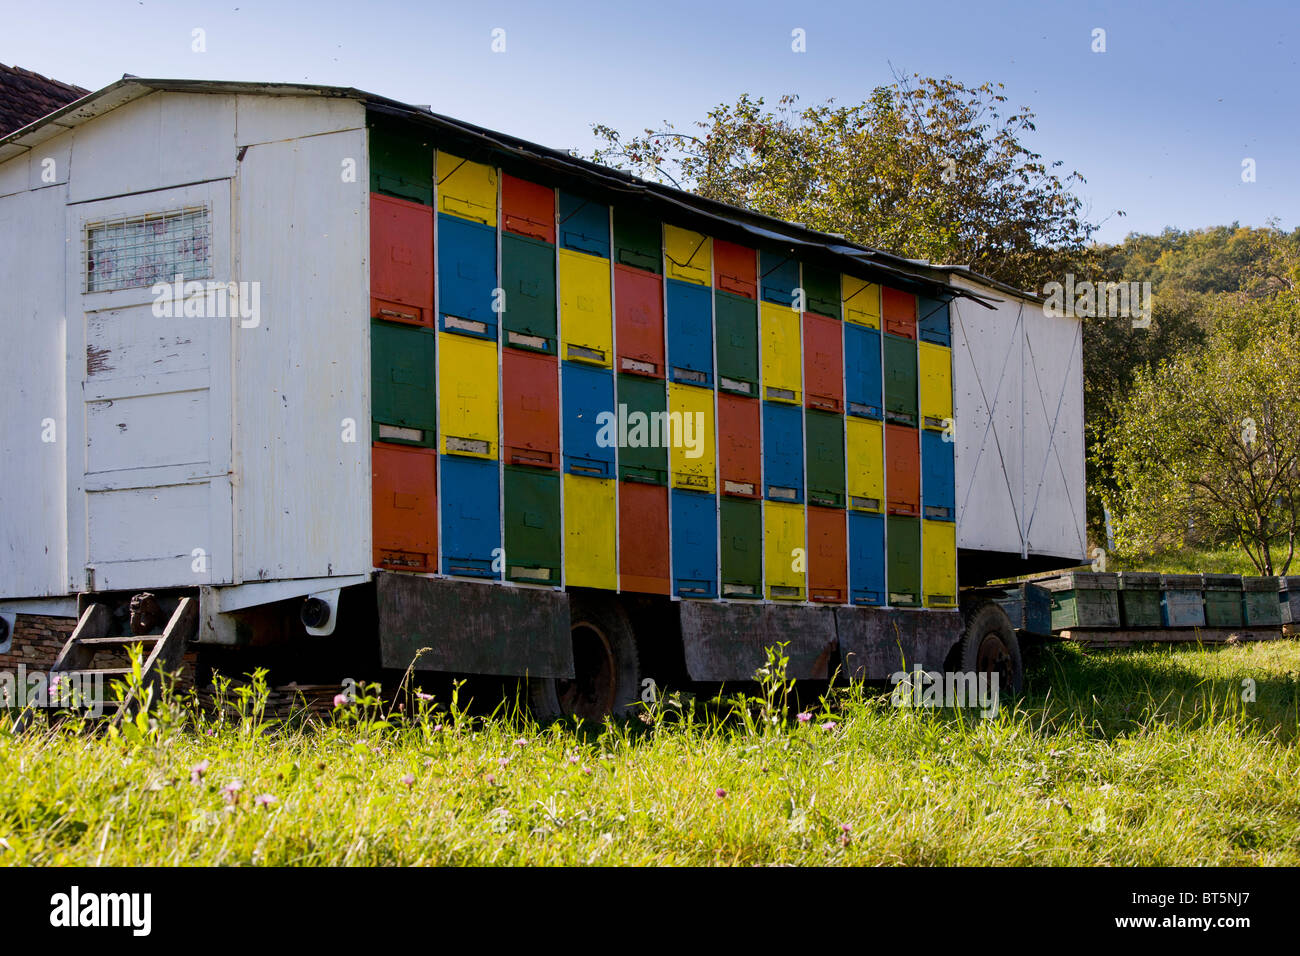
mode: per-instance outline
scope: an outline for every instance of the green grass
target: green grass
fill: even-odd
[[[1168,573],[1209,573],[1255,575],[1260,573],[1245,552],[1240,547],[1198,548],[1186,548],[1143,557],[1126,556],[1112,553],[1107,556],[1107,571],[1146,571]],[[1280,550],[1273,551],[1274,561],[1281,562],[1286,558],[1286,542],[1280,542]],[[1290,573],[1300,572],[1300,562],[1293,561]],[[1280,562],[1274,569],[1275,573],[1282,574]]]
[[[741,701],[664,703],[645,719],[603,726],[537,725],[506,712],[473,717],[457,701],[410,701],[391,717],[374,702],[350,705],[337,720],[281,724],[256,719],[256,697],[242,702],[244,716],[216,723],[173,701],[111,736],[71,722],[15,733],[10,716],[0,716],[0,862],[15,864],[311,864],[1108,864],[1113,865],[1300,864],[1300,642],[1282,641],[1239,646],[1094,652],[1053,644],[1032,653],[1031,693],[989,720],[968,712],[895,709],[880,688],[835,690],[802,722],[780,707],[784,685],[774,676],[761,695]],[[1242,701],[1242,681],[1254,680],[1255,702]]]

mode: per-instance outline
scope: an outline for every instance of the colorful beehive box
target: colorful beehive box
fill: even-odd
[[[1162,624],[1167,627],[1205,627],[1206,617],[1202,574],[1163,574],[1161,578],[1162,597],[1161,616]]]
[[[1002,608],[1015,628],[1031,634],[1051,636],[1052,630],[1052,605],[1051,592],[1045,588],[1031,582],[1025,582],[1017,586],[1004,589],[1002,596],[994,599]]]
[[[1282,606],[1282,619],[1284,624],[1300,624],[1300,576],[1289,576],[1285,579],[1285,588],[1279,595]]]
[[[1242,592],[1242,579],[1240,575],[1230,574],[1204,574],[1203,580],[1206,623],[1207,627],[1240,627],[1243,623]]]
[[[1162,623],[1161,610],[1161,582],[1159,573],[1131,572],[1119,572],[1119,600],[1122,626],[1129,628],[1160,627]]]
[[[440,148],[428,130],[378,116],[370,125],[373,503],[376,566],[531,586],[605,588],[685,598],[949,608],[957,603],[953,445],[944,439],[953,407],[948,303],[843,273],[792,248],[756,248],[661,219],[656,206],[634,197],[610,205],[575,184],[500,170],[490,152]]]
[[[1121,621],[1118,594],[1118,575],[1114,573],[1096,572],[1071,572],[1058,577],[1035,582],[1052,593],[1051,624],[1053,631],[1079,627],[1092,628],[1118,628]]]
[[[1281,607],[1279,596],[1281,579],[1275,576],[1247,576],[1242,578],[1242,591],[1243,625],[1250,627],[1278,627],[1282,624]]]

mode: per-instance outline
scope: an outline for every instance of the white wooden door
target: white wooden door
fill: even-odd
[[[228,180],[68,206],[68,235],[81,237],[81,254],[68,255],[69,349],[69,574],[72,590],[109,590],[221,584],[232,581],[231,379],[232,318],[223,315],[225,299],[210,294],[176,302],[155,283],[172,283],[175,270],[183,267],[208,288],[231,281],[230,186]]]

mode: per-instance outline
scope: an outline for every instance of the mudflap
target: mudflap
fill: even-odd
[[[787,643],[784,652],[789,658],[787,676],[799,679],[822,680],[830,677],[837,647],[835,613],[830,607],[680,601],[678,605],[686,666],[691,679],[699,681],[750,681],[766,662],[765,648]]]
[[[899,672],[911,671],[918,666],[927,671],[942,671],[949,651],[961,639],[963,626],[960,610],[907,610],[864,607],[837,607],[835,611],[842,671],[848,678],[874,681],[887,680]]]
[[[570,678],[574,676],[568,596],[562,592],[536,588],[508,587],[379,571],[375,575],[382,666],[401,670],[411,666],[421,648],[428,648],[415,663],[415,669],[468,674]]]

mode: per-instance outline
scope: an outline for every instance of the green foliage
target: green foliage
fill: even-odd
[[[1089,318],[1083,328],[1086,434],[1089,461],[1088,506],[1090,536],[1102,541],[1102,504],[1118,496],[1114,464],[1105,443],[1140,372],[1151,372],[1162,362],[1204,344],[1210,328],[1232,322],[1247,327],[1264,322],[1284,321],[1283,313],[1294,308],[1292,294],[1300,280],[1300,229],[1288,234],[1271,224],[1262,230],[1235,225],[1185,231],[1166,229],[1159,236],[1131,234],[1121,244],[1093,247],[1084,268],[1089,276],[1100,280],[1151,282],[1155,298],[1151,327],[1136,330],[1128,318]]]
[[[1300,529],[1300,394],[1294,388],[1296,358],[1300,355],[1300,321],[1296,296],[1289,294],[1217,312],[1209,339],[1203,348],[1188,350],[1138,375],[1131,392],[1118,407],[1115,426],[1105,441],[1105,454],[1114,467],[1117,491],[1114,498],[1116,542],[1121,551],[1143,554],[1187,545],[1189,527],[1199,542],[1237,541],[1261,574],[1287,573]]]
[[[257,691],[212,714],[165,694],[144,720],[149,733],[109,736],[76,719],[21,730],[0,710],[0,865],[331,865],[818,864],[1295,865],[1300,862],[1300,754],[1300,643],[1281,641],[1244,646],[1088,653],[1076,646],[1049,645],[1030,675],[1030,693],[988,720],[967,712],[890,707],[888,690],[836,687],[802,720],[779,708],[790,688],[778,649],[756,694],[707,701],[674,692],[629,722],[537,724],[507,706],[486,716],[469,713],[458,693],[445,702],[401,687],[394,702],[365,687],[327,718],[259,719]],[[1246,677],[1255,683],[1253,699],[1241,694]]]
[[[1077,172],[1058,176],[1059,161],[1049,164],[1020,141],[1034,129],[1034,114],[1026,108],[1008,109],[1001,84],[966,85],[950,78],[915,77],[915,85],[903,79],[875,90],[866,102],[850,106],[820,105],[797,109],[797,96],[782,96],[775,110],[746,95],[714,109],[689,132],[666,122],[661,129],[627,136],[603,124],[592,127],[604,144],[593,153],[594,160],[706,196],[911,258],[969,265],[978,271],[1022,288],[1036,288],[1081,254],[1096,227],[1084,218],[1082,203],[1069,187],[1084,180]]]
[[[1231,225],[1189,230],[1167,228],[1159,235],[1129,234],[1121,244],[1100,246],[1095,251],[1097,266],[1109,275],[1122,276],[1131,281],[1150,281],[1162,295],[1178,292],[1196,294],[1241,293],[1254,299],[1300,288],[1300,229],[1285,234],[1274,222],[1263,228],[1242,227],[1235,222]]]

